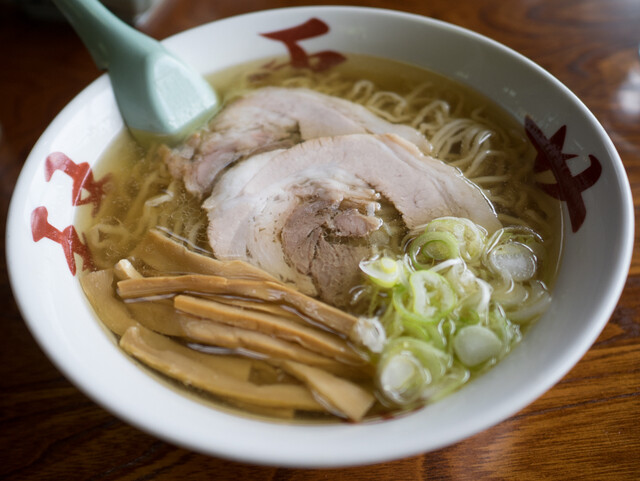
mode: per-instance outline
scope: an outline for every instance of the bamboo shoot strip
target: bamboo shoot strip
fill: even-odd
[[[266,272],[243,261],[221,261],[213,258],[190,250],[181,244],[171,239],[157,230],[153,229],[148,232],[132,253],[132,257],[141,260],[151,267],[161,272],[180,273],[190,272],[202,274],[208,274],[232,277],[268,280],[276,280]]]
[[[284,370],[304,382],[313,391],[317,393],[320,397],[328,402],[332,407],[343,415],[354,421],[360,421],[371,407],[375,400],[374,396],[369,392],[361,387],[353,383],[335,376],[327,372],[317,368],[305,365],[292,361],[285,361],[280,365]]]
[[[220,295],[207,295],[206,297],[218,302],[243,308],[255,310],[271,314],[280,317],[292,320],[298,322],[305,322],[301,317],[301,315],[292,310],[286,308],[279,304],[270,303],[259,300],[255,300],[241,299],[237,297]]]
[[[195,387],[219,396],[232,398],[240,401],[258,405],[312,411],[325,411],[306,387],[299,385],[288,385],[284,384],[259,386],[249,382],[237,379],[207,365],[208,359],[214,356],[192,350],[141,326],[136,326],[128,329],[122,337],[120,343],[124,350],[145,364],[187,385]]]
[[[181,320],[181,319],[186,316],[176,311],[174,307],[171,299],[157,299],[159,300],[148,301],[130,302],[125,304],[130,313],[140,324],[149,329],[164,335],[179,337],[186,337]]]
[[[351,349],[347,342],[335,335],[310,326],[306,326],[292,321],[256,311],[252,311],[219,303],[214,301],[185,295],[179,295],[174,298],[174,308],[192,315],[231,325],[272,335],[285,340],[295,342],[308,349],[327,356],[346,362],[363,364],[363,359]]]
[[[252,413],[261,416],[290,420],[295,417],[295,410],[290,408],[281,408],[266,406],[261,406],[229,398],[228,403],[242,410],[246,413]]]
[[[313,320],[339,333],[351,337],[357,321],[356,317],[306,295],[278,282],[241,279],[231,279],[210,275],[190,274],[192,275],[147,277],[140,279],[129,279],[118,282],[118,292],[121,297],[126,299],[182,292],[196,292],[206,294],[225,294],[257,299],[269,302],[288,304]]]
[[[314,366],[322,367],[328,371],[345,377],[359,379],[366,377],[366,366],[347,366],[332,358],[323,356],[302,347],[297,344],[257,332],[226,325],[208,320],[204,321],[174,309],[172,300],[164,299],[159,300],[134,302],[126,304],[127,309],[131,312],[136,321],[146,328],[165,335],[179,337],[202,344],[233,349],[243,348],[257,353],[284,359],[289,359]]]
[[[241,348],[272,357],[291,360],[325,369],[329,372],[349,378],[364,378],[368,375],[363,370],[348,366],[328,357],[323,356],[302,347],[297,344],[273,337],[259,332],[222,324],[207,320],[190,320],[185,316],[182,325],[185,336],[189,339],[202,344],[218,346],[233,349]]]
[[[137,312],[132,316],[125,304],[115,296],[115,291],[112,285],[113,279],[113,270],[102,270],[89,273],[83,276],[80,281],[85,293],[96,313],[107,327],[118,336],[122,336],[130,327],[139,326],[143,328],[152,329],[162,334],[171,335],[184,335],[182,327],[174,318],[167,321],[147,314],[160,312],[156,310],[144,312],[145,316],[139,315],[143,312]],[[211,356],[202,359],[206,361],[208,367],[216,369],[239,379],[248,379],[252,365],[252,360],[228,356]],[[171,311],[175,313],[174,307],[170,304]]]
[[[97,315],[107,328],[119,336],[123,335],[128,328],[137,325],[136,320],[133,318],[123,302],[116,297],[113,286],[114,274],[112,270],[108,269],[87,273],[80,278],[80,283],[89,301]]]
[[[131,262],[127,259],[122,259],[116,263],[114,267],[114,271],[115,277],[119,280],[129,279],[134,278],[139,278],[143,277],[135,268]]]

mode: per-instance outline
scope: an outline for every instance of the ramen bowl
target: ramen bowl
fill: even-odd
[[[101,194],[101,178],[92,174],[92,167],[124,127],[107,76],[100,77],[77,96],[54,120],[34,147],[19,178],[11,204],[7,229],[7,260],[14,294],[26,323],[48,357],[79,389],[101,406],[132,425],[168,442],[205,454],[260,464],[299,467],[333,467],[377,463],[442,448],[467,438],[512,416],[557,383],[585,354],[611,316],[623,288],[631,257],[633,237],[633,212],[630,190],[621,160],[601,125],[583,104],[567,88],[540,67],[506,47],[470,31],[432,19],[393,11],[346,7],[304,7],[252,13],[207,24],[166,39],[165,45],[205,75],[244,62],[279,56],[302,68],[330,68],[335,61],[353,54],[371,55],[423,67],[469,86],[498,104],[525,128],[554,178],[548,191],[563,203],[563,249],[552,301],[546,313],[530,328],[519,345],[498,365],[443,400],[395,418],[357,423],[312,424],[269,421],[214,409],[156,379],[126,356],[104,329],[83,294],[77,275],[90,264],[90,253],[73,225],[79,209],[91,209]]]

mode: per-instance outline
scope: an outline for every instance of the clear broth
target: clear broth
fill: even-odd
[[[79,209],[76,225],[87,237],[97,269],[111,268],[119,260],[127,257],[146,231],[160,224],[167,230],[179,230],[176,226],[192,226],[188,236],[181,232],[173,232],[188,240],[191,247],[210,252],[206,235],[206,216],[200,206],[201,200],[187,193],[184,187],[172,181],[168,172],[154,157],[141,149],[127,132],[122,132],[94,167],[94,175],[98,178],[109,175],[108,192],[97,215],[93,217],[90,209]],[[507,169],[517,170],[520,166],[532,165],[534,154],[524,135],[523,127],[492,102],[471,89],[444,77],[413,66],[388,60],[352,54],[344,64],[336,66],[328,73],[314,74],[285,67],[273,70],[264,66],[284,63],[283,59],[265,60],[239,65],[214,74],[208,78],[225,103],[249,90],[270,85],[304,86],[348,97],[354,84],[361,79],[369,79],[377,90],[391,92],[404,98],[425,82],[429,84],[425,94],[447,101],[455,116],[461,118],[480,118],[488,125],[499,125],[505,142],[515,145],[520,154]],[[519,181],[535,195],[519,203],[509,200],[495,204],[498,212],[509,217],[517,217],[523,212],[531,211],[530,218],[543,220],[532,227],[541,233],[547,242],[549,258],[544,264],[542,278],[547,285],[552,286],[558,265],[562,243],[560,203],[535,192],[535,180],[532,174],[528,174]],[[153,371],[154,377],[165,381],[198,400],[217,407],[248,415],[276,419],[267,412],[247,412],[214,396],[184,387],[179,383]],[[509,199],[518,198],[519,185],[510,186],[508,182],[498,186],[490,184],[483,187],[490,197]],[[169,190],[173,198],[164,208],[151,214],[142,208],[140,201],[166,195]],[[95,227],[100,224],[123,227],[127,235],[109,234],[105,229],[97,233]],[[397,107],[397,98],[390,96],[386,102],[383,98],[377,105],[390,111]],[[306,422],[337,420],[332,416],[313,416],[301,418]],[[380,404],[368,418],[378,417],[386,410]],[[453,158],[462,147],[453,145],[449,149]],[[518,205],[519,212],[514,212],[513,205]],[[480,374],[472,372],[472,378]]]

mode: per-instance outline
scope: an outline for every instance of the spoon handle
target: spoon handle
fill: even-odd
[[[103,70],[111,69],[113,62],[123,59],[134,61],[162,48],[159,43],[136,30],[122,21],[109,10],[98,0],[53,0],[56,5],[66,17],[81,38],[91,54],[97,66]]]
[[[201,75],[172,54],[159,42],[138,31],[122,21],[97,0],[53,0],[72,25],[90,52],[97,66],[108,71],[119,109],[130,131],[142,145],[158,140],[169,142],[179,142],[213,115],[218,105],[218,99],[216,93]]]

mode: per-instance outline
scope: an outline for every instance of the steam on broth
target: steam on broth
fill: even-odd
[[[108,192],[97,215],[81,212],[77,223],[86,236],[97,270],[80,279],[96,312],[128,354],[219,407],[276,418],[311,420],[349,419],[354,421],[402,412],[445,396],[504,358],[548,304],[561,245],[559,203],[536,190],[533,169],[535,154],[521,127],[483,97],[458,84],[421,69],[381,59],[356,56],[325,74],[287,68],[269,70],[263,61],[235,67],[210,77],[224,101],[218,137],[206,133],[173,150],[161,145],[144,152],[127,134],[121,135],[93,171],[110,177]],[[306,103],[346,116],[367,131],[315,136],[296,118],[286,135],[275,133],[273,145],[254,145],[246,132],[235,133],[225,122],[228,117],[245,115],[242,102],[269,106],[282,96],[298,95],[286,115]],[[246,152],[224,160],[208,182],[200,182],[198,163],[224,142],[248,146]],[[374,165],[374,157],[389,170],[385,174],[360,172]],[[406,198],[413,182],[423,187],[408,206]],[[321,263],[325,253],[333,263]]]

